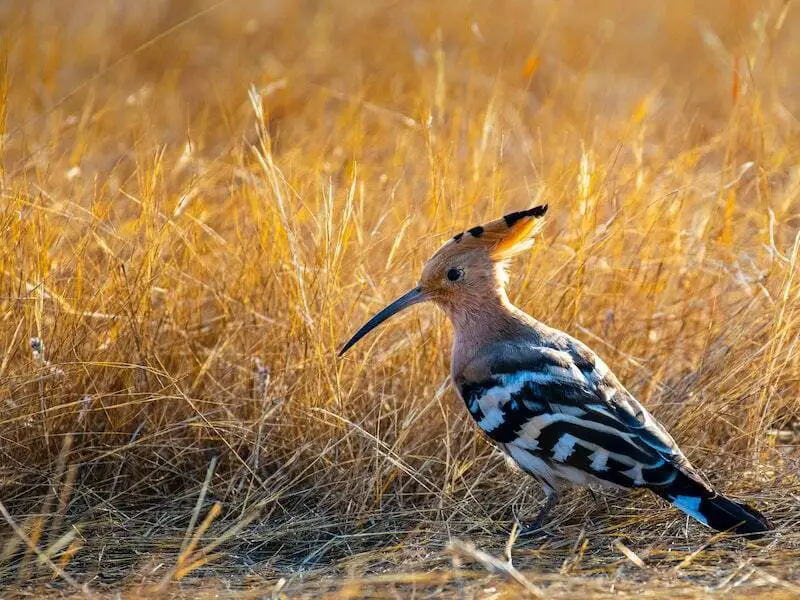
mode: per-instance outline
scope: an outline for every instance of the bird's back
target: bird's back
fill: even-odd
[[[626,488],[641,487],[650,489],[699,521],[718,530],[732,529],[740,533],[759,535],[771,528],[765,517],[757,511],[717,493],[704,476],[691,465],[667,431],[621,384],[600,358],[581,342],[564,333],[533,322],[527,335],[482,346],[453,376],[460,395],[482,431],[505,451],[516,464],[554,491],[569,485],[600,485]]]
[[[670,435],[623,387],[601,359],[581,342],[562,332],[538,324],[532,325],[529,335],[485,345],[454,375],[454,380],[471,414],[488,437],[502,446],[524,470],[545,470],[544,479],[555,478],[551,484],[557,488],[568,482],[575,484],[597,483],[625,487],[650,487],[669,486],[681,474],[710,489],[705,480],[688,462]]]

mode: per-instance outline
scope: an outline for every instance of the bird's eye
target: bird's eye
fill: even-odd
[[[453,282],[463,278],[464,274],[463,270],[459,268],[451,268],[447,270],[446,275],[448,280]]]

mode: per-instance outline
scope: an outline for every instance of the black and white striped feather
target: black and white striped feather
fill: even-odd
[[[761,532],[769,527],[764,517],[753,509],[729,500],[716,492],[701,473],[692,467],[673,439],[642,405],[629,394],[599,358],[581,343],[563,334],[556,347],[520,342],[493,344],[483,349],[456,377],[457,387],[469,411],[482,431],[503,449],[516,464],[554,491],[573,485],[597,484],[614,487],[650,489],[702,523],[721,530],[732,528],[741,533]]]

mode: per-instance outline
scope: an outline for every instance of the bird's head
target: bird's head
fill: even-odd
[[[394,315],[408,307],[426,301],[433,301],[452,316],[462,311],[478,310],[487,299],[502,292],[506,282],[505,264],[508,259],[532,246],[534,236],[540,230],[541,219],[547,211],[547,205],[540,205],[527,210],[508,214],[501,218],[472,228],[455,236],[444,244],[425,264],[418,285],[387,306],[359,329],[340,351],[340,356],[373,329]]]

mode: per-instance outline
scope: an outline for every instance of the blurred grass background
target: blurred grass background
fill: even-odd
[[[286,594],[290,595],[514,597],[521,593],[588,597],[647,591],[664,596],[798,594],[800,413],[800,168],[799,6],[787,1],[562,1],[442,2],[77,0],[0,1],[0,495],[3,511],[0,580],[17,594]],[[524,310],[592,345],[716,484],[770,514],[780,532],[759,545],[720,539],[644,494],[606,494],[600,506],[578,491],[561,504],[547,541],[517,543],[514,573],[491,565],[481,551],[501,560],[512,521],[535,513],[542,497],[536,483],[510,470],[478,433],[447,383],[450,331],[442,315],[424,307],[388,326],[341,361],[334,351],[364,319],[415,282],[422,262],[449,234],[536,202],[550,204],[547,225],[534,251],[515,262],[511,296]]]

